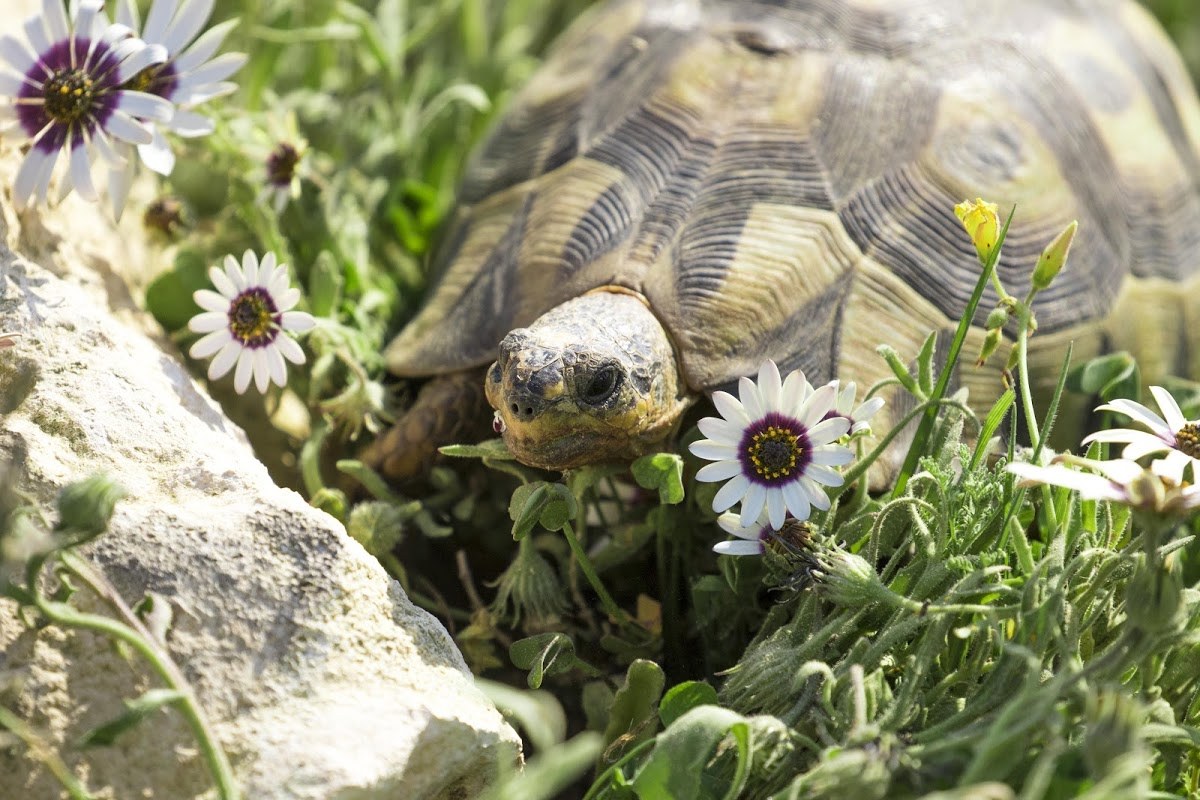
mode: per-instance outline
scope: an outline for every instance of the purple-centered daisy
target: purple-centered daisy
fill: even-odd
[[[1122,428],[1100,431],[1085,438],[1082,443],[1099,442],[1114,442],[1127,444],[1122,453],[1123,458],[1135,460],[1147,455],[1165,452],[1165,456],[1152,462],[1151,468],[1154,472],[1179,484],[1183,483],[1185,470],[1191,465],[1194,478],[1200,478],[1200,420],[1187,421],[1174,397],[1162,387],[1152,386],[1151,391],[1163,416],[1157,415],[1144,405],[1125,399],[1120,399],[1098,406],[1096,410],[1109,410],[1126,415],[1148,428],[1149,432],[1136,429]]]
[[[1144,468],[1135,461],[1127,459],[1100,461],[1069,455],[1059,455],[1049,467],[1022,462],[1008,464],[1006,470],[1021,479],[1020,485],[1033,485],[1044,484],[1064,487],[1076,491],[1084,500],[1108,500],[1135,508],[1160,514],[1187,517],[1193,515],[1200,507],[1200,485],[1176,483],[1152,469]]]
[[[166,58],[165,50],[133,37],[128,27],[107,24],[101,15],[102,3],[97,0],[80,0],[73,17],[69,20],[62,0],[43,0],[41,13],[31,17],[23,24],[27,42],[8,35],[0,37],[0,58],[15,72],[0,68],[0,96],[7,96],[18,123],[33,143],[15,178],[14,203],[21,208],[32,200],[45,201],[60,152],[67,152],[69,168],[59,189],[62,197],[74,189],[86,199],[94,201],[98,196],[90,173],[95,153],[112,165],[120,164],[119,143],[141,144],[153,139],[148,122],[169,120],[175,110],[170,102],[160,97],[126,88],[128,79]]]
[[[797,520],[807,520],[813,508],[827,510],[831,504],[823,486],[841,486],[843,478],[833,467],[844,465],[853,460],[852,450],[835,442],[850,429],[850,421],[842,417],[824,418],[834,408],[836,389],[830,384],[813,391],[802,372],[794,371],[782,382],[776,365],[768,359],[760,368],[757,384],[744,376],[739,383],[739,398],[717,390],[711,398],[722,418],[708,417],[697,423],[702,433],[709,438],[691,444],[691,453],[716,462],[697,471],[698,481],[728,481],[714,496],[713,510],[721,513],[741,501],[741,524],[747,528],[766,509],[771,528],[780,530],[789,511]]]
[[[259,392],[264,394],[272,381],[283,388],[287,381],[286,360],[298,365],[305,362],[304,353],[297,343],[284,332],[310,330],[316,322],[308,313],[290,310],[300,301],[300,290],[290,287],[286,264],[277,265],[274,253],[267,252],[260,263],[254,251],[246,250],[240,264],[231,254],[224,259],[225,271],[210,267],[209,276],[217,290],[198,290],[193,296],[196,303],[206,310],[189,320],[189,330],[206,334],[191,347],[189,355],[199,359],[215,356],[208,369],[209,380],[219,379],[235,366],[234,389],[240,394],[246,390],[252,376]]]
[[[164,134],[166,130],[185,138],[211,134],[215,127],[211,119],[192,110],[198,105],[236,90],[236,84],[225,80],[244,65],[248,56],[240,53],[227,53],[214,56],[238,20],[228,20],[201,33],[213,10],[215,0],[155,0],[148,13],[141,36],[149,44],[160,46],[166,53],[165,59],[138,72],[129,81],[129,87],[163,98],[177,107],[174,115],[160,126],[152,126],[152,140],[138,145],[138,153],[148,168],[160,174],[170,175],[175,163],[175,156]],[[127,157],[124,167],[111,171],[109,191],[117,216],[129,191],[136,169],[136,160]],[[116,22],[134,31],[141,26],[134,0],[119,0],[116,11]]]

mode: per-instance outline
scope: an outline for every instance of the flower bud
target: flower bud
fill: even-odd
[[[1078,226],[1077,221],[1072,221],[1043,251],[1038,260],[1032,278],[1032,285],[1034,289],[1039,291],[1048,287],[1065,264],[1068,257],[1073,238]]]
[[[976,366],[982,367],[995,351],[1002,340],[1002,330],[999,328],[991,328],[987,332],[978,357],[976,361]]]
[[[890,593],[881,583],[873,567],[863,557],[840,550],[832,549],[818,554],[815,558],[818,571],[814,574],[825,596],[832,602],[839,606],[859,607],[880,602],[888,603]]]
[[[54,530],[71,538],[70,545],[81,544],[106,531],[117,502],[125,496],[126,492],[121,486],[103,475],[97,475],[67,486],[60,493],[57,502],[60,520]]]
[[[998,306],[988,315],[985,325],[985,329],[992,330],[1001,329],[1008,323],[1009,317],[1009,310],[1003,306]]]
[[[1093,779],[1100,780],[1110,773],[1115,761],[1144,749],[1139,734],[1145,721],[1145,713],[1133,698],[1116,691],[1104,691],[1089,699],[1083,747],[1084,758]]]
[[[516,557],[496,581],[497,593],[490,611],[496,618],[503,619],[515,626],[524,622],[524,627],[527,631],[548,629],[554,626],[568,606],[563,588],[554,568],[537,550],[531,537],[525,536],[520,541]]]
[[[999,236],[1000,224],[997,205],[978,198],[974,201],[964,201],[956,205],[954,210],[975,245],[981,263],[986,263],[995,247]]]

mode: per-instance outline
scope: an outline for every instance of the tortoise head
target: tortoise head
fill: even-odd
[[[648,452],[674,431],[691,398],[680,374],[673,346],[663,327],[641,297],[624,291],[595,291],[562,304],[537,319],[530,327],[513,330],[500,342],[498,359],[487,372],[486,395],[496,411],[495,428],[502,433],[507,446],[522,463],[560,471],[585,464],[628,459]]]

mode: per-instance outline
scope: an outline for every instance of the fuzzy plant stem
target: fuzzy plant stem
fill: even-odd
[[[55,751],[28,724],[4,707],[0,705],[0,729],[7,730],[22,741],[28,749],[30,755],[42,764],[59,782],[72,800],[94,800],[94,798],[70,770]]]
[[[39,593],[34,594],[36,606],[51,621],[64,626],[90,630],[127,644],[143,657],[166,685],[182,696],[176,704],[187,722],[208,765],[221,800],[239,800],[240,794],[233,777],[231,765],[202,712],[188,681],[172,660],[154,644],[153,636],[130,610],[111,586],[82,560],[70,552],[62,552],[60,556],[63,566],[82,581],[122,617],[126,623],[99,615],[80,612],[68,604],[47,599]]]
[[[1029,309],[1033,296],[1032,291],[1026,302],[1021,306],[1024,310],[1019,321],[1020,329],[1017,339],[1018,355],[1017,361],[1019,390],[1031,444],[1040,451],[1043,445],[1034,407],[1028,369],[1028,345],[1030,313]],[[1051,531],[1057,531],[1058,525],[1051,489],[1044,483],[1041,487],[1043,511],[1046,515]]]
[[[629,618],[627,613],[617,605],[600,579],[574,531],[573,525],[569,521],[564,523],[562,530],[574,556],[576,562],[598,596],[607,614],[614,620],[620,622],[626,622]]]

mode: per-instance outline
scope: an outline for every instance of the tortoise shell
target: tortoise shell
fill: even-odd
[[[1081,225],[1068,266],[1036,304],[1040,327],[1030,357],[1052,381],[1066,341],[1074,340],[1076,359],[1119,347],[1135,351],[1147,376],[1200,371],[1197,291],[1200,256],[1200,113],[1193,87],[1172,45],[1144,9],[1127,0],[821,0],[632,2],[603,4],[569,29],[469,167],[426,305],[386,352],[391,371],[410,376],[446,373],[489,363],[506,332],[595,287],[617,285],[641,292],[673,338],[689,388],[699,392],[725,385],[772,357],[784,371],[802,367],[814,382],[838,375],[868,383],[891,374],[874,350],[881,341],[912,355],[930,331],[951,332],[980,273],[974,251],[951,207],[977,195],[1018,210],[998,270],[1007,289],[1022,296],[1040,250],[1073,218]],[[996,394],[996,376],[967,368],[959,378],[985,399]]]

